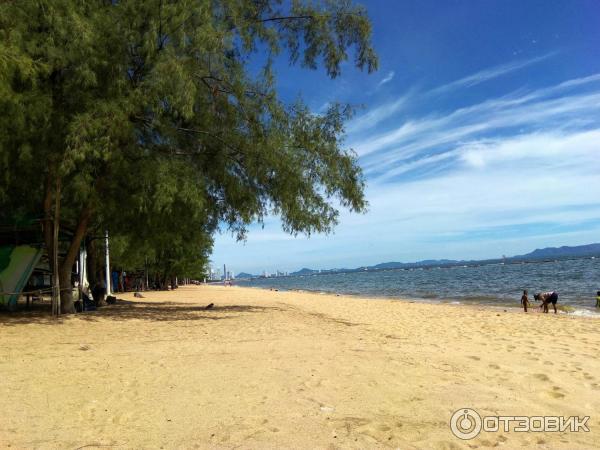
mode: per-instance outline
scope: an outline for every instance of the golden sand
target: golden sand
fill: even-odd
[[[588,449],[600,444],[600,320],[455,305],[439,305],[242,288],[202,286],[181,288],[173,292],[147,292],[142,300],[122,294],[126,302],[94,312],[67,317],[56,323],[50,318],[17,314],[0,316],[0,448],[273,448],[484,448],[496,446],[509,449],[522,447]],[[482,415],[531,415],[590,416],[588,433],[483,433],[469,442],[452,436],[448,423],[453,412],[462,407],[472,407]],[[213,310],[202,309],[209,302],[216,304]]]

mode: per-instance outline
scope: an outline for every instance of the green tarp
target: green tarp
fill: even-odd
[[[0,246],[0,305],[6,306],[10,309],[15,308],[19,296],[31,275],[42,254],[43,249],[27,245],[17,246],[4,245],[6,246]]]

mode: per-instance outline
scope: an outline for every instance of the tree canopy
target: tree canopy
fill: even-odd
[[[322,65],[329,77],[339,76],[341,63],[353,56],[356,67],[370,71],[377,68],[377,59],[370,43],[371,28],[365,9],[346,0],[333,1],[229,0],[25,0],[0,3],[0,143],[0,192],[1,220],[8,221],[23,216],[39,217],[50,249],[54,208],[59,207],[60,223],[72,229],[73,237],[60,264],[61,284],[69,284],[71,267],[82,240],[90,233],[106,229],[128,242],[124,248],[173,263],[169,270],[182,270],[196,254],[199,262],[207,260],[214,232],[223,225],[243,239],[247,225],[273,213],[280,216],[285,230],[294,233],[329,232],[338,220],[337,204],[356,212],[365,210],[364,181],[354,153],[343,146],[344,124],[352,112],[348,105],[333,105],[323,114],[314,114],[301,100],[288,105],[278,97],[273,62],[279,54],[288,54],[290,62],[313,70]],[[257,51],[266,56],[259,70],[252,66]],[[70,310],[69,298],[64,298],[64,309]]]

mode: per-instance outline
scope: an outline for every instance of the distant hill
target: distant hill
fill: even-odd
[[[253,275],[248,273],[242,272],[236,275],[237,280],[238,279],[251,278],[256,277]]]
[[[365,267],[368,269],[384,269],[403,268],[425,266],[440,265],[459,264],[465,261],[450,260],[446,259],[442,259],[440,260],[425,260],[409,263],[395,262],[391,262],[381,263],[373,266]]]
[[[310,269],[306,268],[304,268],[300,270],[295,272],[290,273],[290,275],[308,275],[318,273],[320,272],[317,270]]]
[[[530,253],[513,257],[513,259],[543,259],[547,258],[570,257],[600,256],[600,243],[594,243],[596,244],[591,244],[579,246],[574,246],[550,247],[541,249],[537,249]]]
[[[354,269],[329,269],[317,270],[306,268],[289,274],[293,276],[342,272],[349,272],[390,269],[404,269],[418,267],[426,267],[471,264],[486,264],[507,261],[536,260],[540,259],[571,258],[594,256],[600,256],[600,243],[586,245],[576,246],[550,247],[541,249],[537,249],[530,253],[515,256],[507,258],[502,258],[474,261],[441,259],[437,260],[423,260],[415,262],[386,262],[371,266],[364,266]]]

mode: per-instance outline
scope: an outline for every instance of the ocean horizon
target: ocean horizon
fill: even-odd
[[[481,304],[502,307],[521,307],[520,299],[524,289],[529,290],[530,308],[534,309],[540,304],[532,298],[536,292],[556,291],[559,295],[558,308],[564,312],[577,315],[600,316],[600,309],[595,307],[596,292],[600,289],[600,259],[592,257],[545,261],[532,261],[506,264],[496,263],[477,265],[460,265],[383,269],[364,271],[334,272],[304,275],[245,279],[236,279],[241,286],[285,290],[297,290],[389,299],[398,298],[437,303]]]

